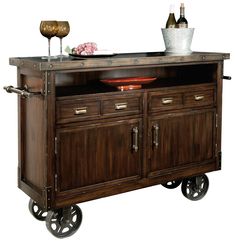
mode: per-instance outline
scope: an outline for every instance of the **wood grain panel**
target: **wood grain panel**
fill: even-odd
[[[46,138],[45,131],[46,131],[44,115],[45,115],[44,102],[44,98],[41,96],[34,96],[30,98],[18,98],[21,106],[21,127],[22,143],[20,146],[22,156],[20,161],[21,165],[22,179],[29,184],[31,184],[38,189],[43,189],[44,183],[45,165],[44,167],[45,157],[45,146]],[[22,84],[28,86],[29,90],[40,91],[43,87],[43,80],[32,76],[21,75]]]
[[[202,106],[213,106],[215,101],[214,98],[215,96],[214,89],[210,89],[212,90],[199,90],[192,92],[188,92],[184,94],[184,105],[187,106],[195,107]]]
[[[57,123],[75,122],[75,121],[91,119],[91,118],[98,117],[100,114],[100,105],[101,105],[99,100],[88,100],[76,99],[73,99],[69,100],[57,101],[56,108],[56,113]]]
[[[120,98],[113,98],[108,100],[104,100],[102,103],[102,111],[103,115],[121,116],[124,115],[137,114],[141,113],[142,109],[142,100],[140,97],[130,98],[121,97],[123,98],[118,97]],[[124,108],[120,108],[119,110],[118,106],[125,106]]]
[[[140,175],[140,167],[141,153],[139,149],[136,153],[132,149],[132,129],[137,126],[141,131],[140,120],[130,120],[104,124],[100,124],[78,127],[80,128],[58,130],[57,134],[59,151],[57,163],[58,165],[58,170],[60,190],[67,190],[90,185],[118,179],[131,177]],[[138,142],[141,147],[141,139],[138,137]]]
[[[174,152],[174,139],[177,122],[177,120],[173,118],[165,118],[167,119],[152,120],[149,126],[149,132],[152,132],[148,135],[152,138],[151,139],[149,143],[150,153],[150,170],[153,171],[165,169],[172,167],[174,164],[174,158],[173,160]],[[157,147],[153,145],[154,135],[154,128],[153,130],[154,125],[158,125],[159,129],[158,134],[158,145]]]
[[[215,130],[215,113],[212,111],[208,112],[206,112],[198,114],[194,116],[194,138],[193,142],[194,146],[193,161],[197,162],[198,161],[207,160],[212,159],[214,155],[215,137],[214,138]]]
[[[161,95],[152,93],[150,94],[149,107],[149,111],[152,112],[158,111],[161,110],[170,110],[180,108],[182,108],[183,103],[182,94],[183,93],[169,93]]]
[[[158,143],[159,143],[157,147],[152,145],[153,133],[150,135],[152,139],[148,141],[152,148],[149,155],[150,159],[150,171],[152,172],[185,165],[191,163],[200,162],[213,159],[214,150],[215,118],[215,110],[206,110],[204,111],[199,111],[191,112],[169,116],[164,116],[160,118],[155,118],[151,119],[149,126],[152,127],[157,124],[159,126]]]

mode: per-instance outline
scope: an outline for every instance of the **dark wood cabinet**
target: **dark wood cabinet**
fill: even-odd
[[[113,57],[76,59],[69,57],[48,62],[40,57],[10,58],[10,64],[17,66],[18,88],[6,87],[7,91],[19,94],[18,103],[19,144],[18,187],[31,197],[29,206],[31,213],[39,220],[46,220],[47,227],[57,238],[71,234],[79,228],[82,216],[79,208],[73,204],[160,184],[172,188],[182,183],[183,194],[191,200],[198,200],[205,195],[209,184],[205,173],[221,169],[221,136],[223,68],[224,60],[230,58],[229,54],[219,53],[196,52],[186,56],[167,56],[163,51],[154,53],[142,53],[120,54]],[[158,77],[155,81],[137,90],[119,91],[114,87],[103,84],[100,80],[124,77]],[[68,232],[61,235],[56,231],[67,227]],[[46,218],[41,215],[48,210]],[[57,229],[53,230],[53,222]]]
[[[95,185],[96,189],[100,185],[104,186],[104,183],[117,181],[120,182],[135,180],[140,178],[140,173],[142,153],[141,135],[142,129],[141,120],[135,119],[131,120],[123,120],[112,122],[98,123],[70,128],[57,129],[57,153],[58,191],[64,191],[82,187]]]
[[[197,163],[214,160],[215,152],[215,131],[216,127],[215,120],[215,110],[210,110],[196,111],[177,114],[167,115],[151,118],[148,125],[151,127],[149,142],[151,146],[149,157],[150,161],[150,175],[155,176],[168,171],[170,169],[190,165],[197,165]]]

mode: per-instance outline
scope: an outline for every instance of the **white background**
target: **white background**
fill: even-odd
[[[14,56],[31,56],[47,54],[47,40],[39,34],[39,22],[44,19],[69,20],[71,27],[71,32],[64,40],[64,46],[68,45],[73,46],[88,41],[96,41],[99,48],[117,51],[164,51],[164,46],[160,28],[164,26],[168,15],[169,3],[174,2],[176,6],[176,18],[178,18],[180,1],[152,0],[127,0],[55,1],[42,0],[38,1],[22,0],[8,0],[0,2],[0,45],[1,49],[0,56],[0,142],[1,159],[0,172],[0,215],[0,241],[9,241],[17,239],[27,241],[59,241],[47,231],[44,222],[36,221],[30,214],[27,207],[29,198],[17,188],[17,102],[16,95],[6,94],[1,88],[5,85],[16,85],[16,68],[8,65],[8,58]],[[235,123],[234,112],[234,81],[225,80],[223,96],[223,127],[222,142],[223,150],[222,171],[208,174],[210,181],[209,192],[203,200],[196,202],[192,202],[184,198],[179,188],[171,190],[158,186],[80,204],[84,217],[83,222],[78,232],[65,241],[110,241],[179,241],[183,242],[214,241],[235,241],[234,226],[235,215],[234,174],[235,169],[234,150]],[[234,8],[231,0],[216,1],[204,0],[191,1],[185,0],[186,14],[190,27],[196,27],[192,47],[193,51],[207,51],[230,52],[232,58],[235,51],[234,26]],[[225,74],[235,77],[234,60],[225,61]],[[59,42],[58,38],[52,38],[52,54],[59,54]]]

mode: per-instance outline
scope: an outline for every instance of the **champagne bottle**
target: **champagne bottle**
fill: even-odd
[[[185,8],[184,3],[181,3],[180,10],[180,17],[177,21],[177,27],[180,28],[188,28],[188,22],[186,18],[185,17]]]
[[[170,11],[168,19],[166,23],[166,28],[176,28],[177,25],[174,13],[174,5],[170,5]]]

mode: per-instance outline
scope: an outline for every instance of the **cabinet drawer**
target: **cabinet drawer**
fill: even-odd
[[[184,102],[185,106],[191,106],[189,107],[200,106],[211,106],[213,105],[215,100],[214,99],[214,89],[209,89],[211,90],[199,90],[187,93],[184,94]]]
[[[119,98],[113,97],[113,99],[105,100],[103,100],[102,107],[102,114],[105,115],[112,115],[117,116],[121,114],[122,115],[138,114],[142,112],[142,99],[140,95],[139,97],[123,98]]]
[[[150,94],[149,107],[149,111],[152,112],[160,110],[166,110],[173,109],[182,108],[183,101],[181,93],[167,93],[165,94]]]
[[[67,100],[65,101],[58,101],[57,103],[56,112],[57,122],[60,123],[85,119],[94,117],[100,115],[100,101],[98,100]]]

